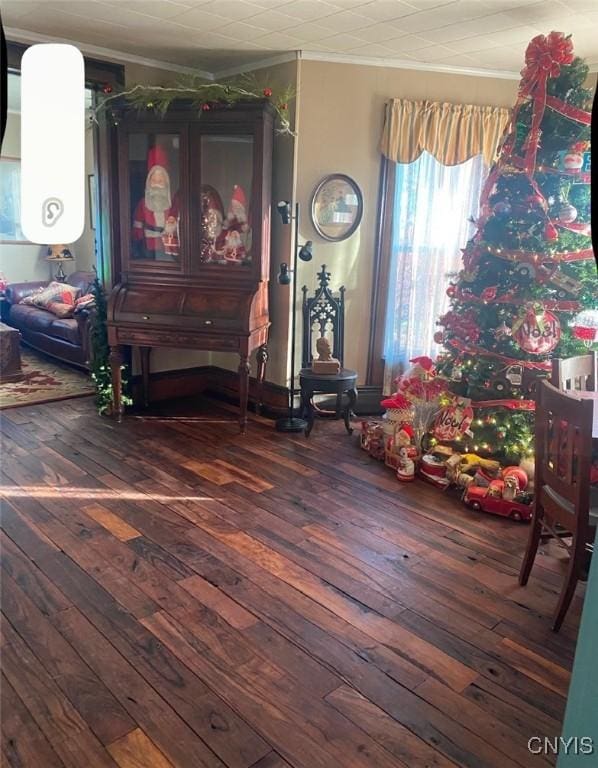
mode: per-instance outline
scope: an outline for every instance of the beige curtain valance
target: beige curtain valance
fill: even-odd
[[[385,122],[380,150],[388,159],[401,163],[410,163],[416,160],[424,150],[431,154],[441,163],[449,166],[461,163],[478,154],[482,154],[488,167],[493,163],[499,143],[510,116],[510,110],[501,107],[465,105],[427,101],[414,101],[402,99],[393,99],[387,104]]]

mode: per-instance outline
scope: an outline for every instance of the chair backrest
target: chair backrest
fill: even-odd
[[[564,359],[560,359],[556,358],[552,360],[552,368],[551,383],[559,389],[566,391],[592,391],[596,389],[596,356],[595,352],[591,352],[586,355],[582,355]]]
[[[303,299],[302,309],[303,321],[302,368],[308,368],[312,362],[317,339],[325,337],[332,342],[332,356],[340,361],[342,367],[344,355],[344,286],[340,286],[338,298],[333,295],[328,286],[330,281],[330,273],[326,271],[326,265],[322,265],[322,269],[318,276],[319,286],[312,297],[307,297],[307,286],[302,287]]]
[[[590,473],[592,446],[592,430],[593,400],[583,399],[576,393],[564,393],[543,379],[538,384],[536,396],[535,425],[535,484],[537,497],[547,511],[570,532],[588,524],[590,493]],[[555,500],[555,494],[565,499],[573,510]]]

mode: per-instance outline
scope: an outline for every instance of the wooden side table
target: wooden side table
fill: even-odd
[[[310,368],[305,368],[300,371],[299,376],[301,394],[302,416],[308,422],[305,431],[305,437],[310,435],[316,416],[343,418],[347,433],[352,434],[353,430],[350,424],[350,419],[357,401],[357,390],[356,385],[358,373],[349,369],[343,369],[337,374],[314,374]],[[336,407],[334,411],[323,411],[314,406],[313,397],[317,394],[336,394]],[[342,408],[342,399],[345,394],[349,397],[346,407]]]
[[[20,381],[24,376],[21,366],[20,347],[21,335],[18,330],[0,322],[0,383]]]

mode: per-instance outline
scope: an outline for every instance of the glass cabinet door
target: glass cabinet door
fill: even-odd
[[[181,174],[181,160],[180,137],[177,133],[129,132],[127,152],[129,188],[129,203],[130,219],[129,246],[130,262],[142,264],[159,263],[163,266],[181,267],[181,215],[185,213],[180,196]]]
[[[235,270],[243,270],[251,265],[253,256],[252,247],[253,236],[252,205],[253,163],[253,137],[241,135],[202,135],[200,152],[201,182],[200,198],[201,202],[201,228],[199,246],[196,262],[202,265],[222,265]]]

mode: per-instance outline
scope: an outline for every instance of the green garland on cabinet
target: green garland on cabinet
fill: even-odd
[[[231,107],[238,103],[250,101],[268,101],[274,109],[277,119],[277,133],[295,136],[289,117],[289,103],[295,96],[294,90],[289,84],[280,88],[272,87],[265,81],[254,75],[245,74],[222,82],[207,81],[199,76],[181,77],[177,82],[167,85],[153,85],[137,84],[123,90],[114,91],[111,85],[105,84],[98,95],[98,103],[92,111],[92,119],[96,121],[105,112],[116,126],[119,120],[118,112],[123,99],[132,107],[142,110],[150,110],[163,117],[173,102],[180,100],[189,101],[198,109],[199,113]]]
[[[92,285],[91,292],[94,297],[95,305],[90,316],[90,326],[91,356],[90,371],[96,390],[96,397],[95,402],[99,415],[112,415],[113,393],[110,364],[109,359],[109,349],[107,329],[107,304],[105,292],[102,284],[96,274]],[[121,392],[121,400],[124,405],[132,405],[132,399]],[[123,376],[122,386],[124,390],[126,386],[126,381]]]

